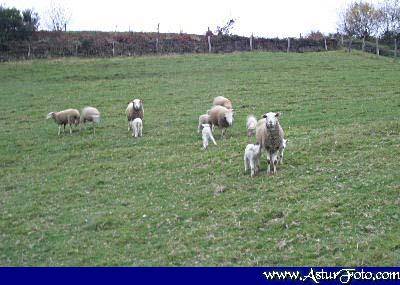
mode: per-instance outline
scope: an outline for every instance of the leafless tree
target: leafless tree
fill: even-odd
[[[385,32],[385,33],[400,34],[400,0],[386,0],[381,4],[382,18],[383,28]]]
[[[57,31],[66,31],[67,24],[70,22],[71,18],[71,12],[65,7],[58,3],[57,4],[53,2],[52,2],[48,11],[48,21],[47,25],[50,30]]]

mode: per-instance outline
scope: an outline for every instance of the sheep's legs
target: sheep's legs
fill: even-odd
[[[245,155],[244,159],[244,163],[245,173],[247,172],[248,168],[248,161]]]
[[[72,130],[71,125],[70,123],[69,126],[70,134],[72,134]]]
[[[58,136],[60,136],[61,130],[61,125],[59,125]]]
[[[255,169],[254,160],[250,160],[250,166],[251,172],[251,176],[252,178],[255,174]]]
[[[214,145],[218,145],[217,144],[213,136],[211,135],[210,137],[214,144]]]

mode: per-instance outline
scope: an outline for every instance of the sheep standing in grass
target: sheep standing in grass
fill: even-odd
[[[134,99],[134,100],[129,102],[127,108],[126,107],[126,112],[128,123],[128,132],[131,128],[131,126],[130,122],[137,118],[140,118],[143,122],[144,112],[143,105],[143,101],[140,99]]]
[[[99,123],[100,121],[100,112],[96,108],[87,106],[89,107],[87,107],[83,108],[80,118],[80,126],[82,129],[82,125],[85,127],[86,122],[92,122],[93,126],[93,134],[95,134],[95,124]]]
[[[198,121],[198,132],[199,134],[203,127],[202,125],[205,124],[210,124],[210,116],[207,114],[202,114],[204,115],[200,115]]]
[[[249,115],[247,118],[246,124],[247,132],[248,137],[254,136],[256,131],[257,120],[255,116],[253,115]]]
[[[217,145],[217,144],[213,136],[210,125],[208,124],[204,124],[203,123],[202,128],[203,126],[202,131],[203,149],[207,149],[209,140],[210,140],[215,144],[213,145]]]
[[[280,148],[279,153],[279,163],[282,164],[283,164],[283,162],[284,150],[285,150],[287,145],[288,139],[283,139],[282,147]]]
[[[213,103],[214,106],[222,106],[228,109],[233,109],[231,101],[229,99],[222,96],[218,96],[214,98]]]
[[[132,137],[142,137],[142,128],[143,128],[142,124],[142,120],[139,118],[135,118],[134,120],[130,122],[131,127],[132,131]]]
[[[276,166],[278,162],[279,157],[278,156],[280,151],[283,147],[284,132],[279,122],[280,113],[269,112],[263,115],[263,118],[258,121],[256,129],[256,139],[258,144],[260,144],[262,149],[266,150],[267,156],[267,163],[269,164],[268,173],[271,174],[271,173],[276,174]]]
[[[78,110],[74,109],[69,109],[58,112],[51,112],[47,115],[46,119],[48,119],[53,118],[55,122],[59,125],[58,136],[60,135],[62,125],[64,128],[64,134],[65,132],[65,127],[68,123],[70,131],[70,134],[72,134],[72,130],[71,126],[73,123],[76,127],[79,123],[80,119],[80,114]]]
[[[259,161],[261,154],[261,146],[258,144],[248,144],[245,149],[244,159],[244,163],[245,171],[246,173],[250,167],[251,174],[251,177],[258,173],[259,169]]]
[[[222,106],[214,106],[211,110],[207,111],[210,119],[210,123],[211,123],[213,127],[218,126],[221,130],[222,128],[222,137],[224,136],[227,128],[233,125],[233,111],[232,109],[228,109]]]

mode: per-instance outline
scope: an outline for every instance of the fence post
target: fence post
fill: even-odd
[[[114,58],[115,52],[115,43],[113,40],[112,45],[112,55]]]
[[[348,48],[348,52],[351,53],[352,43],[352,38],[350,38]]]
[[[27,54],[28,58],[30,58],[31,54],[31,46],[29,42],[28,47],[28,56]]]
[[[75,55],[77,58],[78,54],[78,45],[76,42],[75,47]]]
[[[212,49],[211,44],[211,36],[208,36],[208,41],[209,53],[211,53],[211,47]]]
[[[325,50],[327,51],[328,50],[326,38],[324,38],[324,42]]]
[[[156,46],[156,53],[160,52],[159,51],[159,39],[160,27],[160,23],[158,23],[157,26],[157,31]]]
[[[341,36],[341,45],[343,48],[344,44],[344,39],[342,34]]]
[[[291,52],[290,51],[290,39],[288,36],[287,42],[288,40],[287,49],[287,53]]]
[[[395,37],[394,42],[394,57],[396,60],[397,54],[397,40]]]
[[[254,50],[253,49],[253,33],[250,38],[250,51]]]
[[[362,52],[366,51],[365,50],[365,35],[362,40]]]
[[[376,37],[376,55],[380,56],[379,55],[379,46],[378,37]]]

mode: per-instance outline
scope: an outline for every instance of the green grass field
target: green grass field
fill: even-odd
[[[400,121],[400,64],[390,59],[363,54],[339,52],[294,54],[258,52],[220,55],[188,55],[153,57],[101,59],[59,59],[1,63],[0,71],[0,265],[120,265],[149,266],[154,265],[193,266],[340,265],[400,265]],[[252,113],[259,117],[267,111],[282,111],[281,123],[289,140],[284,162],[275,176],[268,176],[265,155],[262,156],[261,172],[255,179],[244,173],[243,153],[248,140],[245,127],[246,116]],[[207,151],[201,150],[201,138],[197,133],[197,117],[211,107],[212,98],[219,95],[231,98],[235,109],[235,123],[223,141],[215,131],[218,146],[211,145]],[[68,108],[81,108],[87,105],[98,107],[103,118],[94,137],[90,130],[57,136],[57,124],[45,118],[47,113]],[[125,110],[127,102],[136,97],[143,98],[145,107],[144,138],[133,139],[127,129]]]

